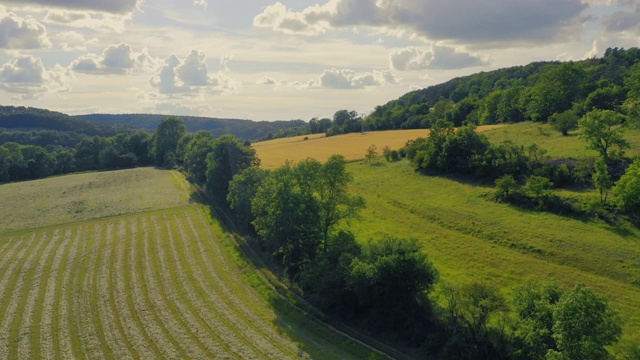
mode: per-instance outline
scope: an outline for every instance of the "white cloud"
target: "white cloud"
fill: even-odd
[[[28,55],[21,55],[5,63],[0,69],[0,88],[8,92],[19,94],[11,99],[22,100],[37,99],[49,92],[65,92],[70,90],[67,84],[68,74],[66,70],[58,65],[47,71],[43,65],[41,59]]]
[[[396,50],[391,53],[389,57],[392,69],[403,71],[431,69],[457,69],[476,66],[485,66],[491,64],[491,59],[475,54],[462,51],[451,47],[443,46],[439,46],[432,43],[428,49],[424,49],[412,46]]]
[[[60,9],[49,9],[44,18],[45,23],[60,25],[67,27],[82,28],[97,30],[103,30],[119,32],[124,32],[127,22],[131,21],[133,17],[131,13],[123,14],[115,14],[87,11],[83,11]]]
[[[344,69],[334,69],[325,70],[321,76],[316,80],[312,80],[308,84],[310,88],[352,89],[361,89],[369,87],[392,85],[398,82],[396,78],[388,71],[380,71],[376,70],[369,72],[359,74],[352,70]]]
[[[71,70],[82,73],[93,74],[129,74],[133,72],[147,72],[155,69],[157,60],[153,59],[148,53],[147,49],[144,49],[139,52],[134,52],[132,48],[129,44],[121,43],[117,45],[113,44],[107,47],[100,56],[93,54],[80,57],[72,62],[70,66]]]
[[[21,17],[12,12],[6,12],[0,9],[0,48],[11,49],[33,49],[50,48],[51,44],[47,36],[47,32],[45,26],[30,16],[25,17]]]
[[[208,1],[206,0],[194,0],[194,5],[197,6],[201,7],[205,9],[208,7]]]
[[[264,77],[258,80],[255,84],[262,85],[272,85],[276,87],[293,87],[299,89],[362,89],[396,84],[400,81],[393,76],[389,71],[382,71],[374,70],[369,72],[359,73],[353,70],[332,68],[326,70],[317,78],[309,80],[304,83],[299,81],[277,80],[271,77]]]
[[[65,51],[69,52],[72,51],[87,51],[87,46],[95,44],[98,42],[98,39],[94,38],[86,40],[83,34],[75,31],[61,31],[53,34],[52,38],[55,42],[58,45]]]
[[[432,40],[447,40],[465,44],[477,43],[494,44],[518,41],[535,42],[539,43],[565,39],[569,30],[581,25],[584,18],[580,15],[589,6],[578,0],[553,0],[519,1],[489,0],[480,2],[475,0],[331,0],[323,5],[310,6],[299,12],[291,11],[279,2],[264,8],[263,12],[254,18],[254,26],[270,28],[276,31],[314,35],[322,33],[331,28],[342,28],[354,26],[365,26],[390,30],[403,29]]]
[[[189,56],[183,59],[178,58],[175,54],[165,59],[164,64],[154,76],[150,80],[151,85],[161,94],[171,95],[176,94],[208,93],[211,94],[229,94],[236,93],[240,87],[240,83],[232,79],[228,76],[230,69],[228,65],[231,57],[222,57],[220,61],[222,70],[212,74],[209,73],[205,55],[193,49]]]
[[[144,0],[5,0],[5,2],[13,3],[21,5],[36,5],[46,7],[58,7],[70,9],[90,10],[120,14],[134,12],[132,11],[137,10]]]

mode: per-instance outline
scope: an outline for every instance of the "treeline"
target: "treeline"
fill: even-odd
[[[81,120],[62,113],[42,109],[27,107],[0,106],[0,128],[4,128],[8,130],[50,130],[54,131],[69,132],[91,136],[103,136],[105,137],[114,136],[121,133],[132,133],[137,131],[138,129],[132,126],[113,124],[104,124]]]
[[[227,134],[233,135],[239,139],[252,141],[256,141],[272,137],[276,133],[290,129],[300,127],[306,123],[301,120],[279,121],[259,121],[235,119],[225,119],[191,116],[180,116],[188,132],[194,133],[203,130],[211,132],[214,136],[218,137]],[[166,116],[155,114],[92,114],[75,116],[77,118],[97,123],[116,125],[126,125],[133,126],[151,131],[155,130]]]
[[[366,119],[365,124],[372,130],[420,128],[429,128],[442,119],[452,122],[456,126],[467,124],[483,125],[501,123],[511,123],[528,120],[539,122],[552,121],[553,117],[569,112],[571,116],[578,118],[595,109],[612,110],[625,113],[632,112],[637,99],[640,74],[640,49],[634,48],[628,49],[608,48],[602,58],[595,58],[574,62],[541,62],[457,78],[445,83],[409,93],[375,109]]]
[[[360,115],[354,111],[342,110],[335,113],[332,119],[312,119],[307,124],[275,133],[272,138],[319,133],[325,133],[329,136],[352,132],[401,129],[431,128],[440,120],[445,120],[459,127],[467,124],[485,125],[526,121],[548,122],[565,135],[577,126],[578,119],[593,110],[611,110],[628,115],[637,116],[640,91],[640,48],[625,49],[608,48],[603,57],[573,62],[539,62],[456,78],[444,83],[408,93],[398,99],[376,107],[369,115]]]
[[[94,136],[85,138],[72,148],[54,147],[51,151],[36,145],[23,145],[13,142],[5,143],[0,146],[0,182],[31,180],[50,176],[82,171],[122,169],[152,164],[149,149],[152,139],[152,133],[143,131],[131,135],[121,134],[111,137]]]

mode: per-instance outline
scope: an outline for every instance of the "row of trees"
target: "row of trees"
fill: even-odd
[[[132,135],[122,134],[111,137],[104,137],[98,136],[85,138],[73,148],[67,148],[57,147],[52,153],[42,147],[34,145],[21,145],[17,143],[9,142],[0,146],[0,182],[9,181],[18,181],[36,179],[54,175],[64,174],[79,171],[114,169],[119,169],[152,164],[149,152],[149,147],[151,140],[151,133],[145,132],[140,132]]]
[[[382,106],[378,106],[366,120],[367,128],[375,129],[427,128],[433,126],[438,119],[446,119],[455,125],[509,123],[527,120],[556,123],[569,121],[575,127],[578,118],[593,110],[612,110],[627,114],[637,112],[640,78],[640,49],[608,49],[603,57],[574,62],[543,62],[476,74],[461,78],[457,78],[445,83],[409,93]],[[566,133],[566,124],[562,132]]]

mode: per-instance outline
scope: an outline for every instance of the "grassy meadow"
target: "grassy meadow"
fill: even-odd
[[[0,238],[0,359],[74,358],[193,359],[231,358],[242,359],[295,359],[375,358],[369,350],[328,329],[294,309],[274,300],[276,296],[265,286],[252,287],[256,280],[253,268],[244,262],[220,224],[210,218],[208,209],[197,202],[183,176],[177,172],[152,169],[129,170],[75,175],[0,186],[2,228]]]
[[[358,160],[364,158],[367,150],[371,145],[375,145],[380,155],[383,148],[387,146],[391,149],[397,150],[405,145],[406,141],[428,136],[429,130],[425,129],[415,130],[397,130],[357,133],[326,137],[322,134],[306,135],[259,142],[252,144],[261,160],[262,168],[275,168],[283,164],[288,160],[295,162],[308,158],[312,158],[324,162],[333,154],[342,154],[348,160]],[[502,125],[480,126],[477,131],[486,131],[502,127]]]
[[[505,140],[510,140],[516,144],[526,146],[536,143],[538,146],[547,150],[547,154],[555,158],[574,158],[579,159],[596,157],[598,153],[593,150],[587,150],[584,143],[579,139],[577,130],[570,131],[568,136],[564,136],[559,132],[553,129],[551,125],[531,122],[522,122],[487,131],[485,133],[491,142],[499,143]],[[629,156],[635,156],[640,155],[640,129],[632,129],[626,131],[624,136],[632,147],[624,152]]]
[[[620,311],[624,320],[625,341],[640,341],[640,230],[630,225],[615,227],[598,220],[585,221],[546,213],[519,209],[509,205],[490,202],[484,195],[492,190],[492,184],[473,183],[463,179],[424,176],[415,172],[407,161],[392,163],[379,159],[372,166],[363,162],[353,162],[348,166],[355,178],[352,191],[366,198],[367,206],[359,220],[349,222],[350,228],[361,242],[386,235],[417,238],[440,273],[440,284],[459,284],[474,281],[481,281],[498,284],[505,296],[510,297],[513,287],[528,281],[555,280],[568,288],[579,282],[585,283],[609,299],[614,308]],[[266,168],[281,165],[286,159],[297,160],[309,157],[324,159],[335,153],[341,153],[349,159],[361,159],[370,143],[399,149],[409,138],[427,135],[422,131],[410,132],[398,131],[361,134],[304,140],[300,138],[281,139],[254,145]],[[536,143],[554,157],[592,158],[597,153],[586,149],[575,133],[565,138],[546,124],[521,123],[501,127],[481,128],[492,142],[508,140],[526,146]],[[625,136],[632,146],[627,155],[640,155],[640,130],[628,130]],[[581,197],[598,197],[594,190],[558,190],[562,194]],[[395,146],[384,140],[392,134],[397,135]],[[360,143],[355,139],[368,139]]]

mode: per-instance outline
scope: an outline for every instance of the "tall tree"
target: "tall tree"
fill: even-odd
[[[592,178],[594,186],[598,190],[600,197],[600,201],[602,205],[606,205],[608,193],[613,185],[610,174],[609,174],[606,162],[603,157],[597,157],[595,164],[595,171]]]
[[[206,157],[207,170],[206,175],[206,187],[210,194],[226,198],[228,192],[229,184],[234,175],[251,166],[257,166],[260,162],[254,149],[247,143],[240,142],[234,135],[224,135],[212,142],[211,150]]]
[[[588,113],[579,120],[579,138],[587,143],[587,148],[598,151],[603,158],[607,160],[609,156],[609,150],[612,146],[616,146],[620,149],[624,149],[630,146],[623,136],[624,128],[623,124],[624,120],[624,116],[611,110],[595,110]]]
[[[613,191],[616,197],[615,201],[620,208],[626,211],[640,211],[640,159],[636,159],[627,169],[625,173],[616,184]]]
[[[622,333],[621,320],[618,313],[610,308],[606,300],[598,295],[592,290],[583,284],[578,284],[575,288],[560,299],[554,311],[553,336],[557,343],[558,352],[550,351],[546,358],[555,359],[582,360],[594,360],[605,359],[609,357],[608,351],[605,347],[614,343],[619,339]]]
[[[171,166],[171,159],[175,159],[177,146],[180,139],[186,132],[186,128],[182,120],[177,117],[167,117],[158,126],[152,138],[151,154],[152,153],[156,166]]]

